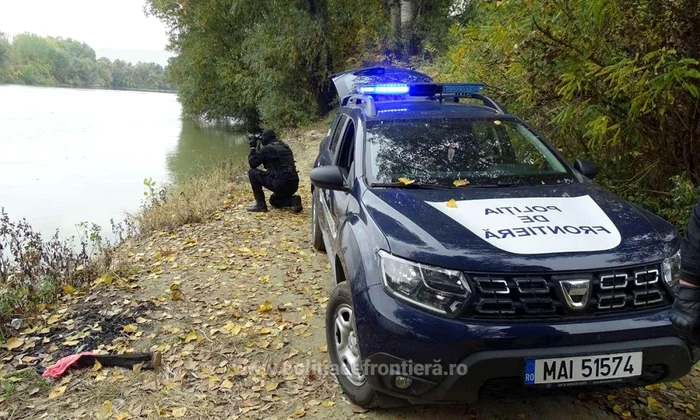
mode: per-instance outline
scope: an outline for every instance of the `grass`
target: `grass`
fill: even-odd
[[[159,189],[147,182],[147,199],[139,212],[129,216],[138,226],[139,232],[143,234],[158,231],[166,231],[170,232],[181,226],[188,224],[207,222],[216,212],[232,202],[243,199],[243,186],[241,177],[233,174],[245,174],[245,169],[242,164],[236,165],[229,160],[221,164],[202,170],[199,175],[183,180],[178,183],[166,185]]]

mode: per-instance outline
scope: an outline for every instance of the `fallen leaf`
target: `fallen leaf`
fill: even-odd
[[[129,324],[130,325],[126,325],[123,327],[123,331],[129,333],[135,332],[138,330],[138,326],[137,325]]]
[[[192,331],[186,335],[185,340],[184,338],[185,343],[190,343],[188,342],[194,341],[199,339],[199,335],[196,332]]]
[[[66,285],[63,287],[64,293],[69,294],[71,294],[75,292],[75,288],[71,285]]]
[[[233,383],[229,380],[227,379],[223,381],[220,386],[225,389],[232,389],[233,387]]]
[[[294,410],[293,417],[298,418],[304,417],[306,413],[306,410],[302,407],[300,407],[300,408],[295,411]]]
[[[61,396],[65,393],[67,386],[63,385],[65,386],[60,386],[53,389],[50,393],[48,398],[51,399],[57,398]]]
[[[172,410],[172,414],[174,418],[184,418],[187,412],[187,408],[183,407],[179,408],[175,408]]]
[[[463,179],[458,179],[453,181],[453,185],[456,187],[460,187],[462,186],[469,185],[470,183],[470,181],[466,180],[467,179],[461,180]]]
[[[657,401],[657,400],[650,396],[648,397],[647,398],[647,403],[649,407],[657,407],[662,405]]]
[[[446,204],[448,208],[457,208],[457,203],[454,199],[450,199]]]
[[[323,402],[322,405],[327,408],[332,407],[335,405],[335,402],[328,400],[327,400]]]
[[[109,400],[105,400],[99,409],[96,414],[97,419],[107,419],[112,416],[111,415],[113,410],[113,405],[111,401]]]
[[[102,366],[99,360],[95,359],[94,364],[91,370],[91,371],[96,372],[102,369]]]
[[[24,344],[24,338],[12,337],[3,345],[4,348],[8,350],[12,350],[16,349],[20,347]]]
[[[399,182],[404,185],[410,185],[414,183],[416,181],[407,178],[401,177],[402,178],[398,178],[398,182]]]
[[[261,314],[262,313],[268,312],[272,310],[272,304],[270,301],[266,300],[259,308],[258,310]]]

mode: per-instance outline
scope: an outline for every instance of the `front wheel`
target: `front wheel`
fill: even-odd
[[[331,362],[335,369],[335,374],[343,390],[354,403],[365,408],[379,407],[376,390],[368,383],[364,374],[362,361],[359,350],[359,340],[356,329],[350,288],[348,282],[342,282],[335,287],[331,294],[326,311],[326,331],[327,345]]]

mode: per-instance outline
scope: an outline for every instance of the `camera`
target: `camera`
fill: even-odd
[[[260,144],[262,141],[262,134],[260,133],[248,133],[248,142],[251,148],[259,148]]]

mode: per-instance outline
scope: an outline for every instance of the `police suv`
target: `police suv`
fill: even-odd
[[[417,71],[377,67],[349,71],[332,76],[341,102],[310,175],[313,187],[312,236],[313,246],[328,253],[336,283],[327,307],[326,326],[329,355],[342,388],[355,403],[367,407],[409,403],[462,402],[502,395],[550,394],[592,387],[599,392],[603,387],[638,386],[686,376],[700,353],[677,336],[669,320],[669,310],[679,279],[679,240],[672,224],[621,199],[591,181],[597,170],[594,163],[580,158],[572,165],[541,135],[486,96],[479,84],[439,84]]]

